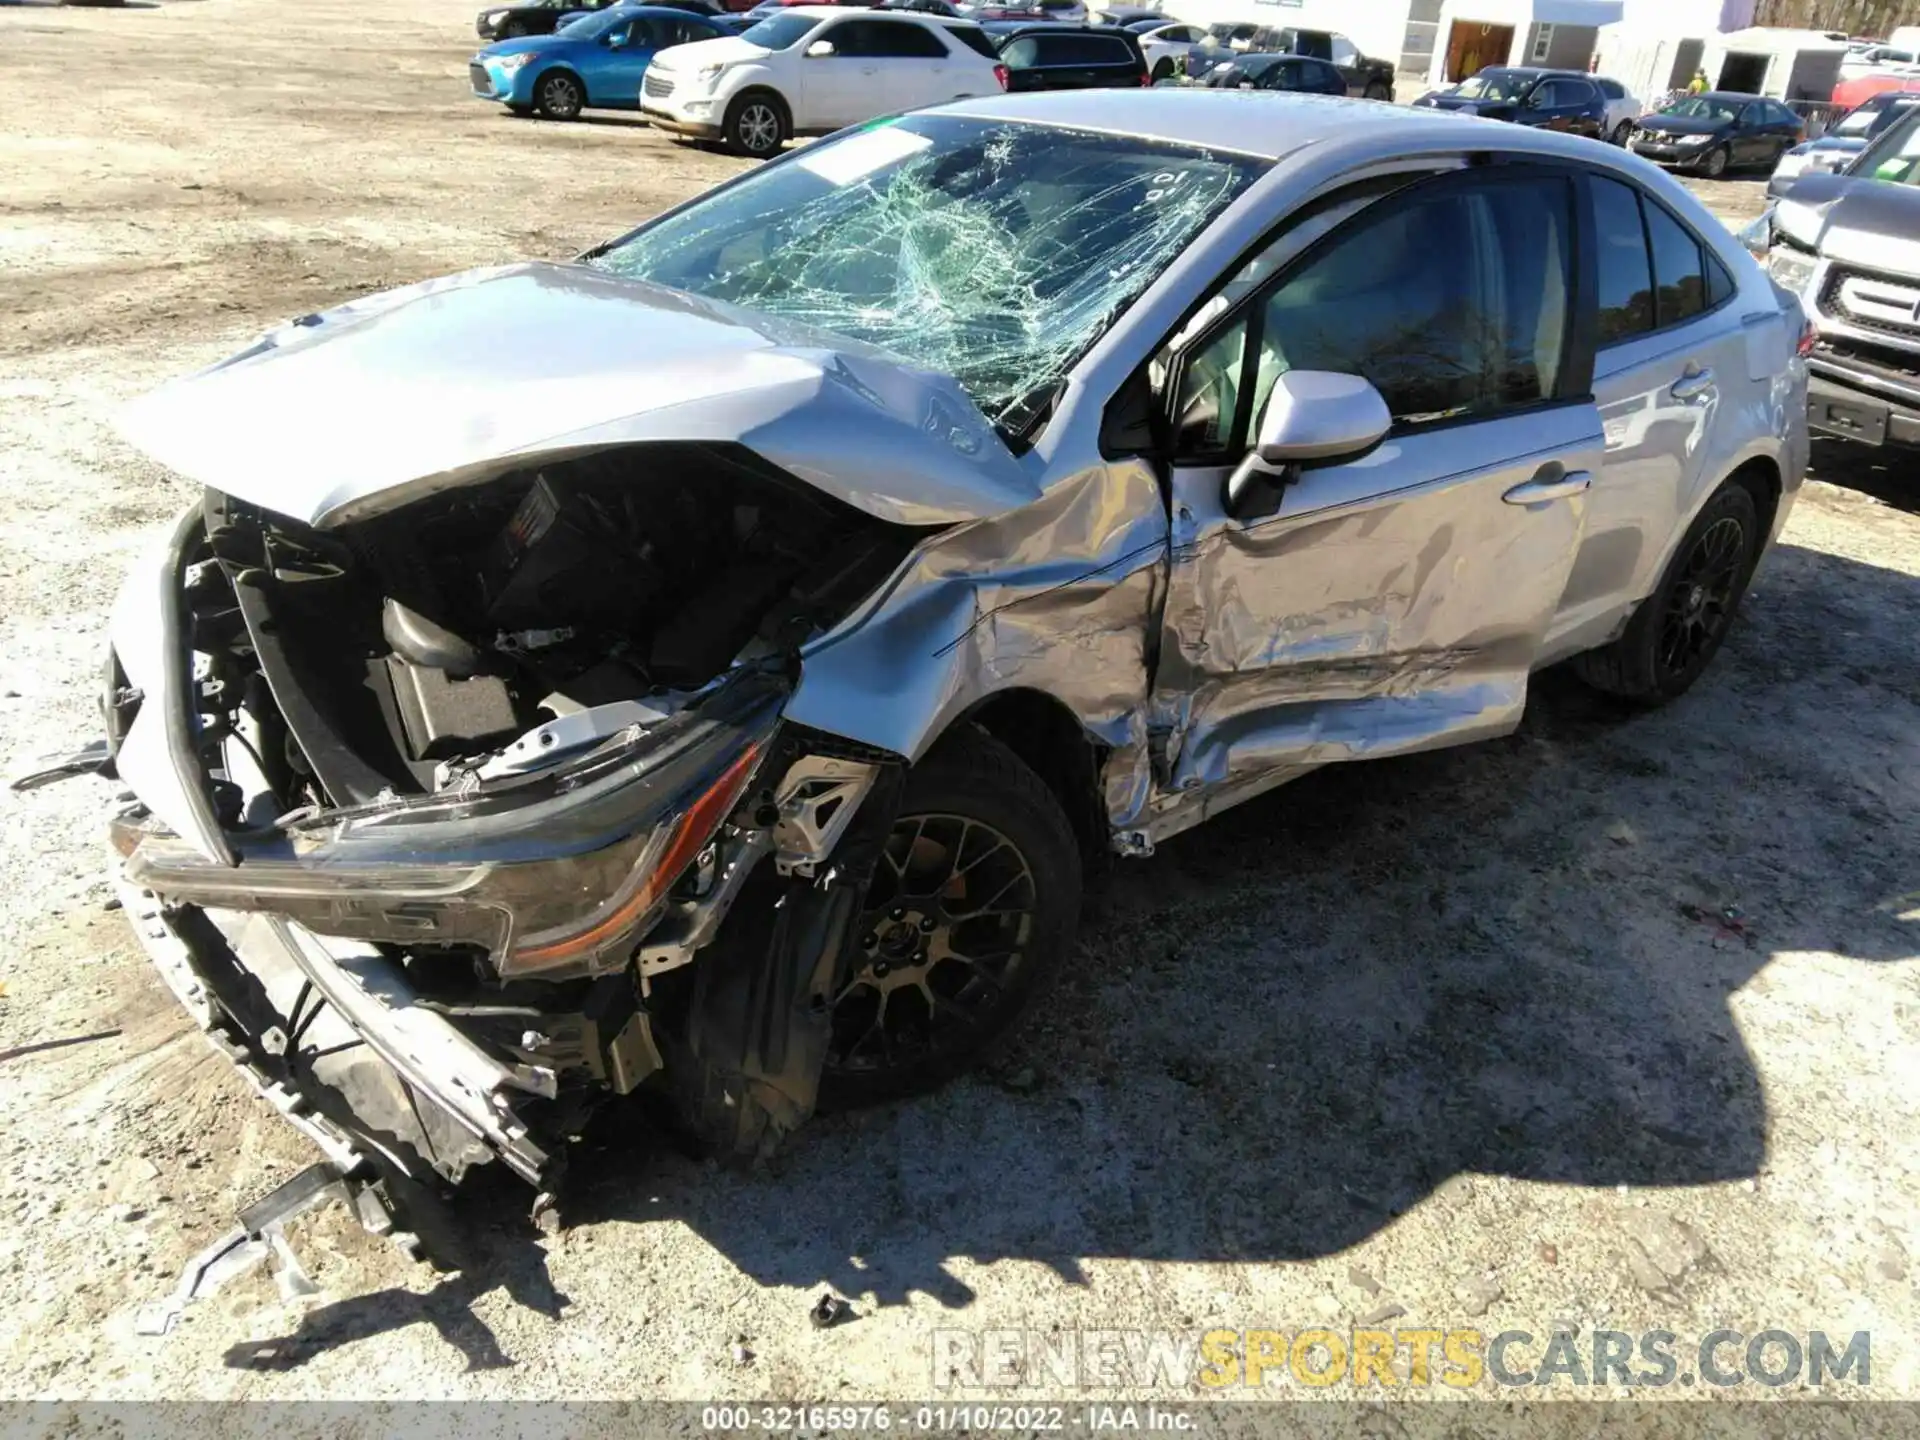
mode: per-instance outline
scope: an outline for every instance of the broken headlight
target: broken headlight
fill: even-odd
[[[208,861],[183,841],[126,827],[118,831],[130,881],[170,900],[216,908],[280,914],[319,934],[379,942],[482,946],[501,978],[559,978],[617,968],[658,917],[670,889],[745,793],[767,749],[787,694],[783,680],[751,674],[723,687],[702,704],[644,732],[628,731],[575,762],[503,783],[476,783],[430,796],[408,797],[291,820],[251,838],[236,836],[237,868]]]

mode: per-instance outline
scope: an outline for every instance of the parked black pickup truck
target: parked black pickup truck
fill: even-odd
[[[1210,25],[1207,40],[1189,53],[1187,74],[1196,79],[1210,69],[1250,53],[1306,55],[1328,62],[1341,72],[1349,95],[1391,101],[1395,72],[1393,62],[1367,57],[1348,37],[1337,32],[1296,27],[1273,27],[1241,22]]]

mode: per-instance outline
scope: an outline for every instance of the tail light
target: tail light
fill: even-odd
[[[1153,82],[1151,76],[1147,71],[1141,71],[1139,83],[1144,88],[1152,87]]]
[[[1007,91],[1010,87],[1010,72],[1007,66],[1003,64],[995,64],[994,69],[994,75],[1002,91]]]
[[[1816,326],[1811,318],[1803,318],[1803,327],[1796,345],[1796,351],[1799,358],[1806,359],[1813,354],[1818,338]]]

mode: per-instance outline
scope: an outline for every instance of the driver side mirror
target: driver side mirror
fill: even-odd
[[[807,47],[804,53],[806,58],[830,58],[836,54],[836,48],[832,41],[823,39],[814,42]]]
[[[1274,383],[1253,449],[1226,481],[1223,509],[1236,519],[1259,519],[1275,514],[1285,489],[1303,465],[1352,458],[1372,448],[1385,436],[1392,422],[1385,400],[1370,382],[1359,376],[1333,372],[1299,370],[1283,372]]]

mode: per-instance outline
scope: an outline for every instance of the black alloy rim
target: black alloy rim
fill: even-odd
[[[1660,664],[1668,674],[1683,673],[1708,654],[1724,633],[1730,620],[1746,552],[1745,531],[1739,520],[1730,516],[1717,520],[1700,535],[1688,553],[1681,572],[1668,592],[1663,610],[1659,646]]]
[[[1017,847],[996,829],[970,817],[932,813],[902,817],[895,825],[852,937],[856,972],[834,1001],[827,1069],[844,1074],[874,1074],[943,1059],[970,1049],[1003,1005],[1023,963],[1033,932],[1037,893],[1030,865]]]

